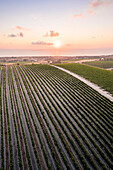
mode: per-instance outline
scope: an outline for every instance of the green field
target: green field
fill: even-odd
[[[98,85],[112,94],[113,94],[113,72],[111,71],[105,70],[98,68],[90,66],[78,64],[58,64],[58,66],[62,67],[71,71],[79,75],[80,75],[85,78],[94,83]]]
[[[92,62],[85,62],[85,64],[92,66],[94,66],[106,69],[109,68],[113,68],[113,61],[94,61]]]
[[[63,71],[48,65],[21,65],[3,66],[0,70],[0,170],[74,170],[101,170],[99,169],[110,170],[113,166],[113,125],[113,103],[83,82]]]

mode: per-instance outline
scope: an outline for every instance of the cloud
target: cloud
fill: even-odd
[[[16,26],[16,28],[20,30],[23,29],[21,26]]]
[[[88,14],[91,15],[96,15],[96,13],[89,9],[90,10],[86,10],[87,14],[86,13],[85,14],[81,14],[83,13],[73,15],[73,18],[87,18],[88,17],[87,13]]]
[[[66,44],[66,46],[71,46],[71,44]]]
[[[7,36],[13,38],[16,37],[18,36],[15,34],[10,34]]]
[[[59,36],[59,33],[57,32],[52,31],[54,30],[50,30],[50,33],[47,33],[43,36],[46,37],[55,37]]]
[[[93,0],[91,4],[92,7],[94,8],[105,5],[113,3],[113,1],[111,0]]]
[[[91,4],[92,7],[94,8],[100,6],[104,4],[104,1],[97,0],[93,0]]]
[[[13,38],[16,37],[23,37],[25,35],[21,32],[17,34],[10,34],[7,36]]]
[[[16,29],[19,30],[25,31],[29,31],[30,29],[19,26],[16,26]]]
[[[32,42],[32,45],[45,45],[49,46],[53,45],[53,43],[49,43],[42,41],[38,41],[36,42]]]
[[[91,0],[90,4],[90,8],[88,10],[87,8],[85,14],[79,13],[81,14],[75,14],[74,13],[73,18],[86,18],[89,16],[86,14],[92,15],[96,15],[96,12],[94,10],[100,6],[105,6],[109,5],[113,3],[113,0]]]
[[[91,10],[87,10],[87,12],[90,16],[92,14],[95,15],[97,14]]]
[[[24,35],[21,31],[19,35],[21,37],[23,37]]]
[[[73,18],[80,18],[85,16],[82,14],[75,14],[74,13]]]

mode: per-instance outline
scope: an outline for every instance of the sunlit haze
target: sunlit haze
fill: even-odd
[[[56,48],[60,48],[61,46],[61,42],[60,41],[56,41],[55,40],[54,45]]]
[[[0,0],[0,56],[21,55],[57,55],[55,54],[64,55],[88,55],[109,54],[113,54],[113,0],[58,0],[18,0]]]

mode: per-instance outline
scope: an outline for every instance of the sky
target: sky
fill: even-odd
[[[73,55],[94,55],[113,54],[113,0],[51,0],[0,0],[0,56],[11,55]]]

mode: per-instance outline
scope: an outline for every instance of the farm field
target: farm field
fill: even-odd
[[[82,64],[78,64],[73,63],[69,64],[57,64],[57,66],[59,66],[75,73],[83,77],[96,84],[105,90],[109,92],[113,95],[113,71],[106,70],[99,68],[86,65]]]
[[[111,68],[113,68],[113,61],[94,61],[90,62],[86,62],[83,64],[91,65],[89,66],[94,66],[106,69]]]
[[[6,66],[0,67],[0,144],[0,169],[13,169],[17,170],[22,169],[46,169],[50,170],[63,169],[61,170],[69,169],[73,170],[76,169],[80,170],[89,169],[113,169],[113,102],[104,97],[84,83],[70,75],[49,65],[32,65]],[[79,72],[82,72],[84,66],[75,65],[79,68]],[[75,66],[67,64],[66,67],[68,66],[74,70]],[[91,67],[85,66],[90,69]]]

